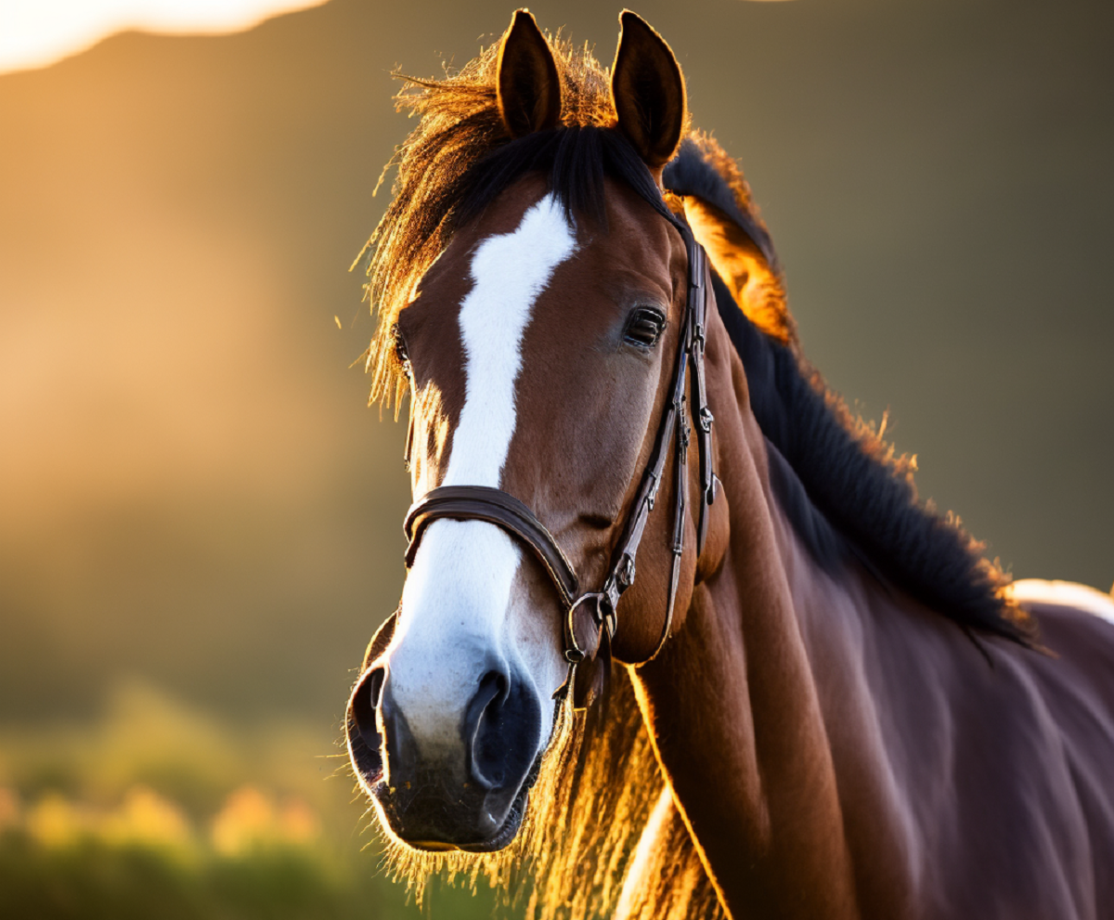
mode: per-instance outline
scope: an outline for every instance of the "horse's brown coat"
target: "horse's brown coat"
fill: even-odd
[[[728,372],[716,360],[713,390],[725,491],[732,509],[732,550],[720,572],[697,590],[684,628],[656,661],[637,671],[640,699],[683,818],[694,834],[725,904],[733,916],[1103,918],[1114,914],[1114,627],[1091,615],[1061,608],[1040,610],[1043,638],[1055,655],[1043,655],[997,639],[983,640],[991,664],[956,626],[857,569],[836,580],[818,571],[779,512],[765,473],[759,432],[748,410],[742,368]],[[712,353],[722,357],[724,334],[716,329]]]
[[[725,915],[737,918],[1062,918],[1100,920],[1114,914],[1114,625],[1060,605],[1037,608],[1048,655],[992,636],[975,638],[852,560],[833,575],[818,568],[787,519],[771,485],[767,442],[751,410],[746,373],[716,309],[711,308],[706,367],[721,488],[704,557],[695,559],[695,527],[691,519],[672,638],[656,659],[630,672],[637,698],[674,805],[641,846],[648,853],[683,834],[695,847]],[[527,503],[560,541],[585,582],[602,576],[647,457],[666,395],[685,283],[685,251],[678,234],[633,191],[609,179],[606,186],[607,230],[581,224],[576,255],[557,270],[527,329],[517,393],[518,420],[501,486]],[[466,257],[483,236],[508,231],[547,190],[534,174],[514,183],[474,222],[455,235],[398,318],[413,363],[414,492],[436,487],[451,449],[451,433],[463,403],[462,353],[452,316],[467,290]],[[638,580],[622,601],[616,657],[639,661],[655,645],[663,619],[669,568],[667,515],[653,514],[638,560]],[[623,348],[620,335],[625,315],[642,301],[667,309],[670,325],[655,351],[642,355]],[[559,644],[558,609],[544,577],[529,580],[539,626]],[[659,916],[655,902],[635,895],[653,879],[631,877],[622,903],[642,917]],[[712,248],[728,246],[730,236],[706,208],[694,225]],[[742,269],[730,278],[738,295],[746,290]],[[732,264],[744,266],[758,258],[751,247]],[[690,484],[693,508],[700,490],[693,466]],[[659,502],[672,504],[667,484]]]

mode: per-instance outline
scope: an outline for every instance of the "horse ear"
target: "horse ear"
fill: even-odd
[[[497,103],[505,126],[512,137],[517,138],[537,131],[558,127],[561,110],[561,86],[555,61],[551,49],[531,13],[524,9],[518,9],[513,15],[511,24],[500,45],[497,66]]]
[[[686,120],[686,90],[680,67],[671,49],[661,36],[639,16],[627,9],[620,14],[621,32],[612,72],[611,91],[620,129],[655,174],[673,157],[681,140]]]

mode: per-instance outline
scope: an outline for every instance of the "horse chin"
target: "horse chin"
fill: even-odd
[[[390,836],[405,847],[415,851],[432,853],[463,852],[473,854],[482,854],[495,852],[505,848],[513,842],[522,825],[528,805],[529,790],[524,787],[513,802],[501,827],[496,833],[487,839],[476,842],[458,842],[450,840],[436,840],[406,839],[391,829]],[[381,816],[381,820],[385,827],[389,828],[389,824]],[[385,783],[380,785],[385,791]],[[375,792],[379,795],[379,787]]]
[[[390,792],[388,784],[380,780],[371,786],[372,797],[378,806],[380,822],[389,833],[390,837],[407,848],[416,851],[434,853],[461,852],[472,854],[492,853],[504,849],[514,841],[520,831],[528,809],[530,792],[537,780],[542,759],[540,754],[508,809],[502,824],[495,833],[484,839],[477,841],[469,839],[451,839],[451,835],[438,839],[410,839],[401,835],[391,824],[386,815],[390,810]]]
[[[470,853],[490,853],[503,849],[513,842],[519,831],[524,819],[529,800],[529,788],[525,784],[513,802],[502,827],[496,834],[487,840],[477,844],[460,845],[457,849]]]

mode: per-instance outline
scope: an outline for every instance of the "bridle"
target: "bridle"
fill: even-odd
[[[670,636],[684,546],[688,485],[688,451],[692,431],[686,411],[687,372],[692,368],[690,399],[699,451],[701,494],[697,532],[697,553],[702,553],[708,529],[708,511],[718,491],[712,456],[712,414],[708,406],[705,377],[707,263],[704,248],[696,241],[688,225],[663,207],[662,212],[682,234],[688,257],[688,287],[669,399],[660,421],[653,451],[644,471],[608,573],[598,591],[583,591],[575,570],[551,533],[522,501],[497,488],[465,485],[434,488],[413,504],[405,517],[404,529],[408,542],[405,558],[408,570],[413,563],[424,531],[436,519],[479,520],[497,525],[527,546],[545,569],[564,606],[564,655],[569,664],[568,677],[553,697],[560,700],[572,689],[574,708],[587,708],[602,692],[610,665],[611,644],[618,629],[617,603],[635,581],[637,552],[660,487],[671,443],[675,451],[671,580],[665,621],[655,651],[637,665],[655,658]]]

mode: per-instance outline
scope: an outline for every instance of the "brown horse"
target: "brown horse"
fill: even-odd
[[[681,69],[662,38],[627,11],[611,76],[586,53],[546,39],[523,10],[498,45],[444,81],[411,81],[399,100],[422,118],[399,154],[394,198],[371,243],[369,292],[381,316],[369,358],[378,397],[410,395],[411,544],[401,606],[372,641],[347,711],[348,752],[403,870],[418,875],[442,866],[507,883],[526,875],[536,916],[886,918],[1114,918],[1114,624],[1114,600],[1092,589],[1037,581],[1011,585],[956,523],[918,504],[909,465],[844,408],[800,354],[773,249],[738,168],[709,137],[690,131]]]

